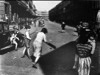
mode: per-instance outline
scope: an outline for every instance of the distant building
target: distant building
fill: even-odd
[[[3,4],[0,0],[0,21],[3,21],[3,17],[5,12],[5,8],[4,3]]]
[[[100,9],[100,0],[62,0],[62,2],[60,3],[55,7],[49,11],[49,18],[52,22],[53,21],[60,23],[63,21],[65,21],[67,25],[76,26],[78,24],[79,24],[80,21],[86,21],[91,23],[92,21],[92,23],[96,21],[96,18],[98,9]]]
[[[46,11],[36,11],[37,16],[46,16],[44,17],[48,16],[48,12]]]
[[[5,20],[10,19],[11,15],[11,5],[9,3],[4,0],[5,1],[1,0],[3,1],[0,1],[0,21],[7,21]]]

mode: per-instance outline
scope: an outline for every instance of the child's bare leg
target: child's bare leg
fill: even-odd
[[[40,51],[39,53],[38,51],[34,53],[35,59],[34,63],[36,64],[38,61],[40,57]]]
[[[18,45],[16,41],[14,42],[15,44],[15,49],[17,49]]]

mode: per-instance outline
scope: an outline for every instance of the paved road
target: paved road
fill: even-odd
[[[60,31],[61,29],[59,24],[54,23],[47,21],[49,22],[45,22],[46,26],[44,27],[47,27],[49,32],[47,35],[47,40],[56,46],[58,48],[55,50],[53,49],[49,46],[44,43],[43,44],[43,48],[42,55],[43,55],[40,59],[38,65],[37,63],[38,69],[33,68],[31,67],[32,65],[32,61],[26,57],[25,58],[21,58],[22,54],[23,48],[21,48],[17,51],[13,51],[6,53],[2,55],[0,55],[0,75],[77,75],[77,71],[73,69],[72,68],[74,62],[75,46],[75,42],[74,42],[77,37],[77,35],[76,37],[73,31],[76,30],[70,27],[66,26],[66,31],[65,33],[61,33]],[[94,61],[92,65],[95,67],[91,69],[92,71],[91,75],[97,75],[97,71],[98,61],[98,50],[100,46],[100,43],[97,43],[97,46],[95,54],[92,58]],[[31,37],[34,37],[34,34],[32,34]],[[39,31],[42,28],[38,28]],[[32,42],[34,40],[33,38]]]

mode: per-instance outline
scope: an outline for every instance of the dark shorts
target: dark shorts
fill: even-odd
[[[25,46],[28,47],[30,46],[30,40],[26,38],[24,39],[25,41]]]

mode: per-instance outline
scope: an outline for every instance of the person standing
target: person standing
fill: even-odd
[[[61,25],[62,31],[60,32],[65,32],[65,27],[66,25],[64,21],[61,23]]]
[[[88,66],[87,70],[86,74],[87,72],[87,75],[91,74],[90,73],[90,68],[92,59],[91,61],[91,55],[93,55],[95,51],[96,45],[96,41],[94,35],[92,35],[88,34],[88,35],[80,37],[78,43],[77,41],[76,49],[75,60],[73,68],[74,70],[76,67],[79,59],[79,63],[79,65],[81,61],[81,63],[83,67],[83,63]],[[78,71],[81,73],[81,72],[79,69]],[[80,59],[82,60],[80,61],[79,58]]]
[[[29,31],[30,33],[30,28],[26,27],[25,38],[24,36],[25,43],[25,47],[23,51],[23,55],[22,58],[25,57],[26,54],[29,58],[30,56],[29,51],[31,38],[30,35]]]

